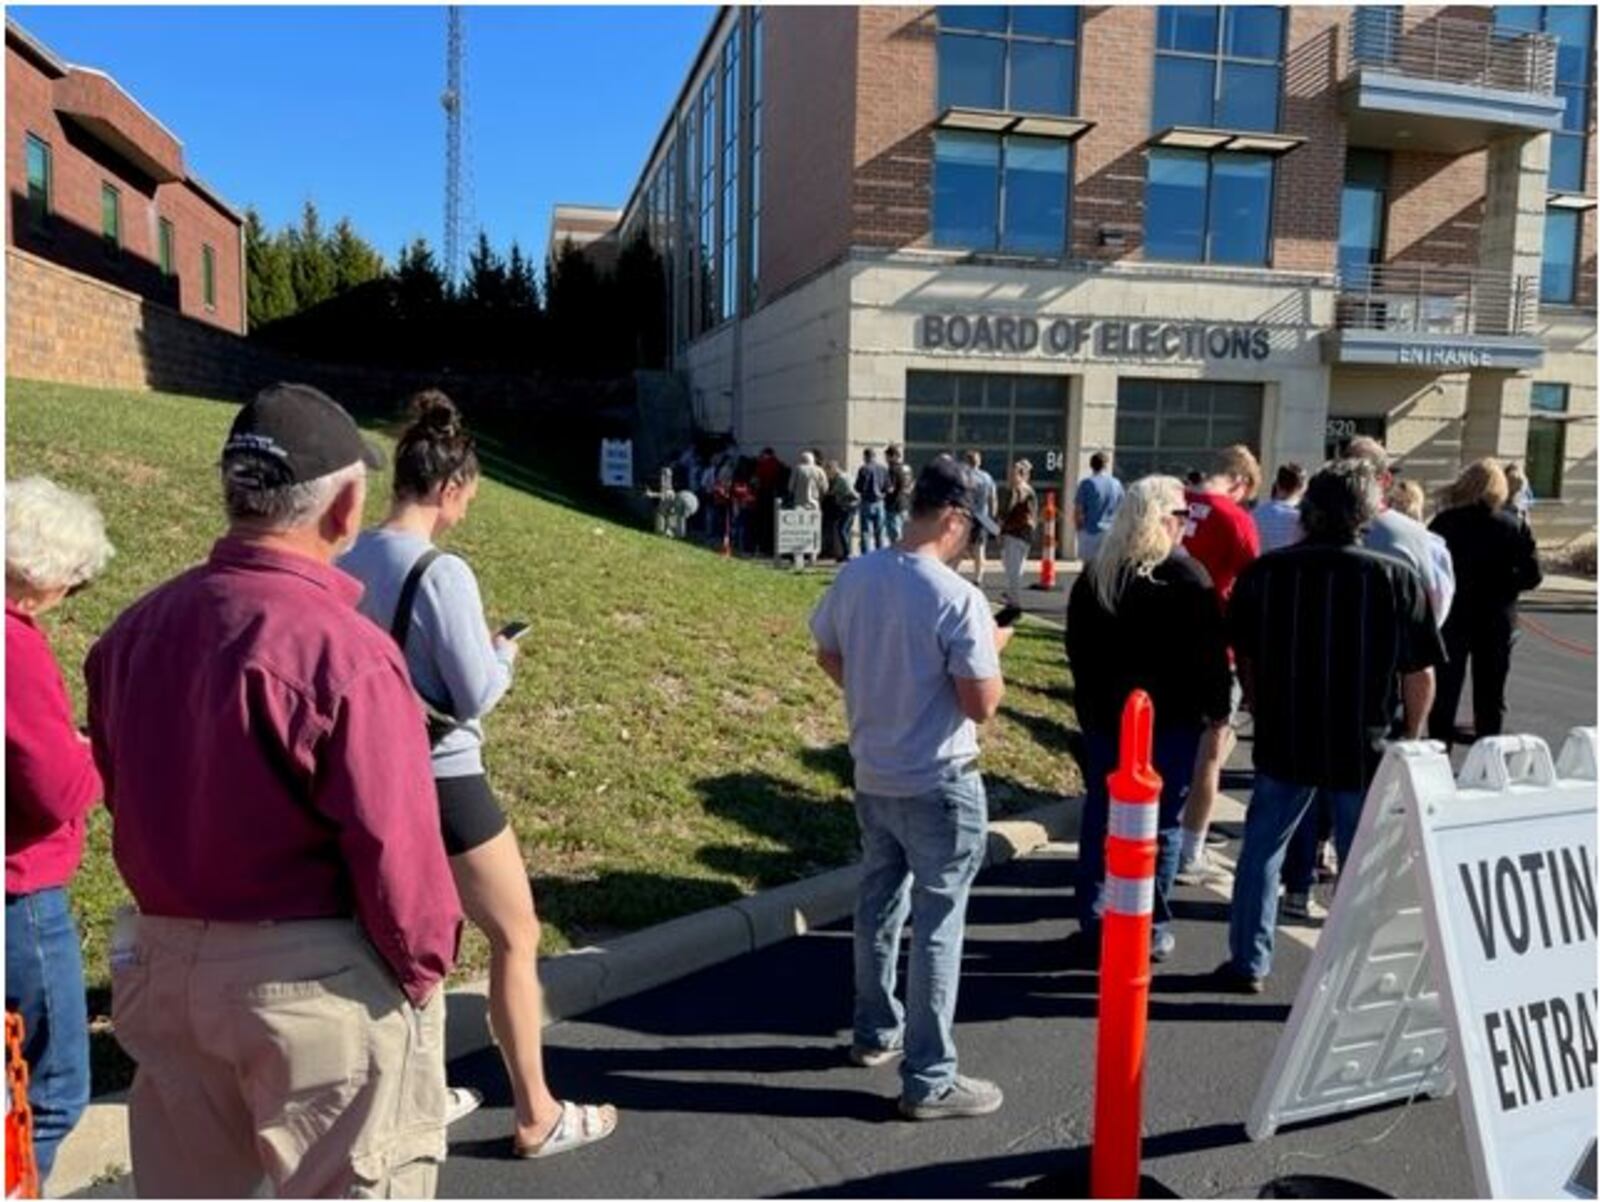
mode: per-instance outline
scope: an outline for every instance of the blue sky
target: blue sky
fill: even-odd
[[[297,218],[304,199],[313,197],[328,223],[344,214],[392,261],[401,243],[421,233],[438,249],[442,224],[445,9],[438,7],[8,7],[8,14],[67,61],[105,70],[184,142],[188,167],[239,208],[253,203],[271,228]],[[542,255],[551,205],[559,201],[623,204],[715,10],[687,7],[487,7],[466,9],[467,140],[472,201],[478,221],[502,252],[513,237]]]

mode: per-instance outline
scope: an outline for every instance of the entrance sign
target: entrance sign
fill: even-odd
[[[602,439],[600,447],[600,479],[603,486],[631,487],[633,483],[633,445],[630,439]]]
[[[1595,731],[1586,727],[1571,734],[1556,767],[1544,742],[1529,735],[1479,740],[1455,782],[1446,756],[1430,744],[1391,747],[1372,785],[1335,903],[1246,1128],[1252,1138],[1264,1138],[1281,1125],[1419,1095],[1439,1096],[1458,1086],[1477,1187],[1484,1196],[1591,1197],[1597,1055]]]
[[[795,554],[819,555],[821,550],[821,509],[779,508],[776,512],[776,527],[775,554],[779,557]]]

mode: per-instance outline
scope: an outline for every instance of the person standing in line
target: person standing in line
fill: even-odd
[[[1270,971],[1281,869],[1292,834],[1318,792],[1328,795],[1334,814],[1334,838],[1340,865],[1346,864],[1367,789],[1383,751],[1397,706],[1404,702],[1403,738],[1420,738],[1434,694],[1434,671],[1445,655],[1419,574],[1402,559],[1363,548],[1361,534],[1378,512],[1379,486],[1370,462],[1346,459],[1327,465],[1309,481],[1301,506],[1304,540],[1246,566],[1232,595],[1226,618],[1247,705],[1255,715],[1255,777],[1235,879],[1229,931],[1230,958],[1216,971],[1221,988],[1259,994]]]
[[[757,555],[770,556],[774,545],[775,533],[773,516],[776,504],[781,497],[789,474],[787,467],[776,455],[772,447],[766,446],[760,452],[754,465],[754,503],[757,511],[753,517],[754,548]]]
[[[1257,494],[1261,475],[1258,461],[1248,447],[1236,443],[1214,454],[1209,477],[1185,489],[1190,513],[1181,548],[1205,569],[1221,602],[1225,607],[1238,574],[1260,554],[1256,527],[1244,505]],[[1237,741],[1231,722],[1208,727],[1196,762],[1190,794],[1183,814],[1178,881],[1195,885],[1225,877],[1225,870],[1206,855],[1205,844],[1211,815],[1220,786],[1221,771]]]
[[[1509,462],[1504,465],[1508,488],[1507,507],[1524,527],[1528,524],[1534,499],[1534,495],[1522,469],[1517,463]]]
[[[860,500],[861,549],[863,553],[885,546],[886,498],[890,481],[887,469],[877,461],[875,449],[868,447],[863,451],[863,462],[857,473],[855,488]]]
[[[802,451],[794,475],[794,503],[797,509],[816,514],[820,523],[823,499],[828,487],[827,474],[817,465],[814,453],[810,451]],[[803,566],[807,557],[805,552],[795,552],[795,566],[797,570]],[[818,555],[814,552],[809,556],[814,563]]]
[[[1451,563],[1440,561],[1426,526],[1388,504],[1388,495],[1394,486],[1395,476],[1392,462],[1383,444],[1368,436],[1357,436],[1349,440],[1342,458],[1362,460],[1370,464],[1375,472],[1380,490],[1379,512],[1364,535],[1364,544],[1368,549],[1401,557],[1421,574],[1436,623],[1442,627],[1444,610],[1443,597],[1454,589],[1454,572]]]
[[[998,501],[996,484],[992,476],[982,467],[982,453],[975,449],[966,452],[965,463],[972,473],[978,493],[978,503],[990,526],[999,529],[995,521],[998,513]],[[981,534],[972,544],[969,552],[975,563],[974,583],[981,589],[985,582],[988,534]]]
[[[1019,459],[1013,463],[1010,474],[1006,512],[1000,525],[1002,559],[1005,571],[1006,585],[1002,600],[1011,605],[1020,605],[1024,570],[1038,518],[1037,496],[1031,484],[1032,465],[1027,459]]]
[[[855,772],[855,807],[862,835],[863,861],[854,925],[855,1001],[851,1060],[861,1067],[878,1067],[902,1056],[900,1113],[917,1120],[981,1116],[1001,1108],[1003,1092],[992,1082],[959,1074],[953,1034],[967,898],[984,855],[988,806],[978,765],[977,725],[994,717],[1005,690],[998,658],[1012,631],[996,627],[982,594],[952,570],[977,535],[995,531],[973,473],[945,455],[925,467],[915,485],[911,520],[900,543],[883,554],[867,556],[841,571],[813,613],[810,624],[821,668],[843,691]],[[913,928],[905,1005],[895,997],[899,944],[908,914]]]
[[[1298,463],[1287,463],[1280,466],[1276,474],[1270,498],[1266,503],[1255,506],[1251,513],[1257,531],[1260,553],[1264,554],[1298,542],[1302,537],[1298,506],[1305,487],[1306,477],[1304,469]]]
[[[899,444],[892,443],[885,449],[889,482],[885,497],[885,526],[887,545],[892,545],[901,539],[910,511],[914,482],[912,471],[905,463],[903,449]]]
[[[37,476],[9,482],[6,487],[5,604],[6,882],[5,1005],[24,1022],[22,1053],[29,1070],[27,1098],[32,1113],[34,1154],[40,1183],[47,1183],[60,1145],[80,1119],[91,1098],[89,1034],[80,940],[66,889],[82,859],[88,811],[103,793],[88,741],[77,731],[63,677],[39,618],[88,585],[102,571],[114,552],[94,501]]]
[[[1518,596],[1542,583],[1542,576],[1532,532],[1507,509],[1508,485],[1503,469],[1492,459],[1481,459],[1462,470],[1430,528],[1447,543],[1457,570],[1455,601],[1442,633],[1449,660],[1439,672],[1438,696],[1430,722],[1430,737],[1450,745],[1461,740],[1455,720],[1471,659],[1474,739],[1502,733],[1506,709],[1505,688],[1516,631]]]
[[[829,481],[828,496],[833,503],[835,525],[832,531],[836,549],[836,561],[841,564],[849,561],[852,556],[853,531],[859,496],[837,461],[829,460],[825,469]]]
[[[1456,589],[1453,562],[1448,545],[1436,532],[1426,530],[1433,566],[1433,577],[1439,592],[1429,600],[1435,605],[1435,618],[1442,631],[1451,609]],[[1387,500],[1390,509],[1401,513],[1420,524],[1424,519],[1425,494],[1421,486],[1415,480],[1395,481],[1389,490]]]
[[[412,421],[396,445],[391,507],[382,526],[364,533],[338,565],[365,586],[359,610],[393,637],[404,656],[412,683],[430,715],[431,760],[444,846],[464,911],[490,944],[488,1012],[510,1080],[514,1110],[513,1155],[523,1158],[546,1157],[601,1140],[616,1127],[615,1108],[558,1101],[548,1086],[542,1056],[542,996],[538,975],[540,926],[520,845],[487,781],[483,760],[484,719],[511,686],[518,641],[488,631],[476,576],[461,557],[439,553],[434,542],[464,521],[478,490],[480,470],[474,441],[448,396],[429,389],[412,398]]]
[[[1091,474],[1080,481],[1075,493],[1073,514],[1079,560],[1085,565],[1092,560],[1105,533],[1109,529],[1124,494],[1123,484],[1110,471],[1110,455],[1097,451],[1090,456]]]
[[[139,913],[120,919],[110,947],[115,1036],[138,1066],[128,1109],[135,1190],[142,1197],[250,1197],[269,1185],[278,1197],[433,1197],[445,1149],[444,980],[455,962],[462,913],[442,841],[424,716],[395,643],[356,609],[361,586],[332,565],[359,533],[368,469],[383,463],[342,408],[314,388],[280,383],[241,408],[222,451],[221,475],[229,528],[206,562],[159,587],[124,612],[94,646],[85,665],[90,735],[113,821],[113,853]]]
[[[1222,611],[1210,582],[1191,558],[1173,555],[1188,517],[1182,482],[1170,476],[1148,476],[1130,485],[1095,557],[1076,580],[1069,598],[1065,638],[1087,750],[1085,793],[1075,895],[1078,920],[1091,956],[1096,956],[1109,803],[1105,777],[1116,768],[1122,709],[1131,691],[1143,688],[1151,697],[1155,712],[1154,765],[1162,780],[1151,950],[1152,960],[1165,960],[1175,946],[1168,900],[1178,863],[1180,819],[1203,731],[1230,718],[1231,683]]]

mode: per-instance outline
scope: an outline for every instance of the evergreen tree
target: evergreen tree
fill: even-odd
[[[305,203],[299,228],[288,232],[291,263],[291,272],[297,308],[301,310],[309,309],[334,295],[336,288],[335,266],[328,238],[323,231],[319,215],[313,201],[308,199]]]
[[[613,290],[619,337],[612,353],[619,368],[659,368],[665,361],[665,279],[661,261],[645,235],[641,234],[633,239],[619,255],[613,281]]]
[[[341,293],[359,285],[380,277],[386,272],[381,254],[357,234],[350,220],[346,216],[336,224],[330,243],[330,253],[333,269],[335,291]]]
[[[592,261],[567,238],[547,267],[545,292],[551,366],[572,374],[608,374],[612,368],[602,351],[604,323],[608,320],[604,304],[605,286]]]
[[[258,213],[251,207],[246,213],[245,227],[248,325],[252,330],[292,314],[297,306],[282,237],[268,233]]]
[[[508,307],[514,312],[520,314],[537,314],[539,307],[538,287],[532,262],[524,256],[518,243],[513,239],[509,252],[506,275],[507,297]]]
[[[507,309],[508,291],[508,279],[505,265],[491,246],[486,233],[480,229],[475,246],[469,254],[467,276],[462,296],[469,310],[480,316],[486,316],[503,312]]]

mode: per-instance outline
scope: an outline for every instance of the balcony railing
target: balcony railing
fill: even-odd
[[[1532,330],[1537,311],[1538,280],[1530,277],[1420,264],[1416,265],[1379,265],[1341,274],[1335,320],[1339,329],[1378,331],[1426,336],[1525,335]]]
[[[1346,60],[1350,69],[1366,68],[1411,78],[1548,96],[1554,94],[1557,39],[1545,33],[1497,30],[1491,23],[1453,18],[1429,17],[1406,24],[1404,7],[1360,7],[1349,19]]]

